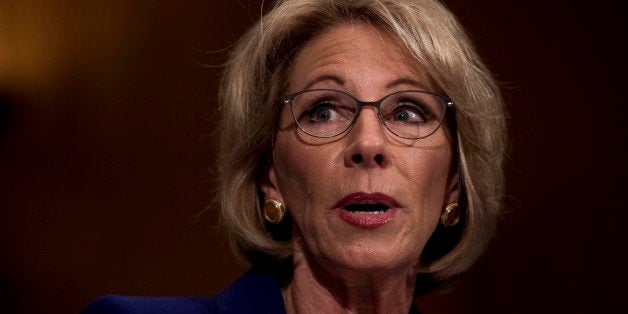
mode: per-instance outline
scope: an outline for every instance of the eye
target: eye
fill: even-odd
[[[338,122],[342,120],[345,120],[352,115],[351,114],[348,109],[336,104],[336,101],[330,100],[323,100],[314,103],[301,113],[299,117],[299,123],[308,123],[312,124],[319,123],[325,123]]]
[[[338,116],[338,112],[335,106],[330,103],[324,102],[325,103],[320,103],[309,109],[306,113],[307,116],[309,116],[309,121],[316,122],[326,122],[335,120]]]
[[[424,108],[420,104],[413,102],[407,101],[399,102],[394,109],[391,116],[392,120],[401,122],[410,123],[420,123],[427,122],[428,118],[428,114]]]

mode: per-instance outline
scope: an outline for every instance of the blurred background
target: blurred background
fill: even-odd
[[[216,223],[217,214],[212,207],[215,108],[218,78],[229,47],[270,5],[270,1],[217,1],[207,0],[161,1],[137,0],[75,1],[0,0],[0,313],[77,313],[96,296],[107,294],[160,295],[214,295],[241,275],[248,267],[234,262]],[[512,147],[507,167],[507,212],[485,257],[449,293],[432,295],[418,300],[424,313],[588,313],[626,310],[622,297],[626,279],[625,235],[626,213],[626,104],[623,98],[626,88],[626,12],[620,1],[551,1],[447,0],[448,4],[472,35],[482,56],[503,86],[509,106]]]

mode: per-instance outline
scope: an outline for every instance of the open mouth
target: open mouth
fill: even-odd
[[[339,208],[351,213],[370,213],[374,214],[381,213],[385,213],[394,208],[399,207],[399,205],[395,199],[382,193],[354,193],[348,195],[340,200],[336,205],[336,208]]]
[[[365,229],[373,229],[387,224],[394,219],[400,205],[393,197],[380,193],[365,193],[359,192],[350,194],[339,200],[335,207],[340,218],[350,225]]]
[[[355,213],[383,213],[389,210],[390,206],[380,203],[375,203],[373,204],[349,204],[344,207],[345,210]]]

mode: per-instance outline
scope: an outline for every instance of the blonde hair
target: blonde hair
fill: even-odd
[[[460,200],[463,221],[456,227],[446,229],[439,226],[428,242],[421,257],[422,273],[439,283],[466,271],[482,253],[493,234],[501,206],[504,184],[502,167],[506,144],[506,128],[503,103],[498,86],[476,52],[469,38],[457,20],[441,3],[431,0],[285,0],[277,2],[269,12],[239,40],[233,49],[221,82],[219,98],[221,114],[221,143],[218,161],[220,187],[219,198],[222,218],[235,253],[254,264],[276,261],[291,256],[290,236],[279,235],[265,224],[260,211],[261,196],[258,185],[272,163],[272,147],[281,103],[277,100],[286,90],[291,61],[298,50],[308,41],[331,27],[350,22],[368,23],[382,29],[399,39],[440,89],[455,102],[455,110],[448,123],[451,129],[456,135],[456,152],[461,182],[462,196]]]

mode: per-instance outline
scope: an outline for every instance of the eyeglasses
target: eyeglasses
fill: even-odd
[[[433,134],[440,126],[444,120],[446,109],[454,106],[454,102],[443,96],[425,91],[402,91],[393,93],[373,102],[363,102],[344,92],[328,89],[312,89],[289,94],[282,99],[285,104],[290,104],[293,117],[299,129],[312,136],[322,138],[329,138],[337,136],[345,132],[355,123],[362,107],[371,106],[377,108],[377,116],[381,123],[392,133],[399,137],[406,139],[421,139]]]

